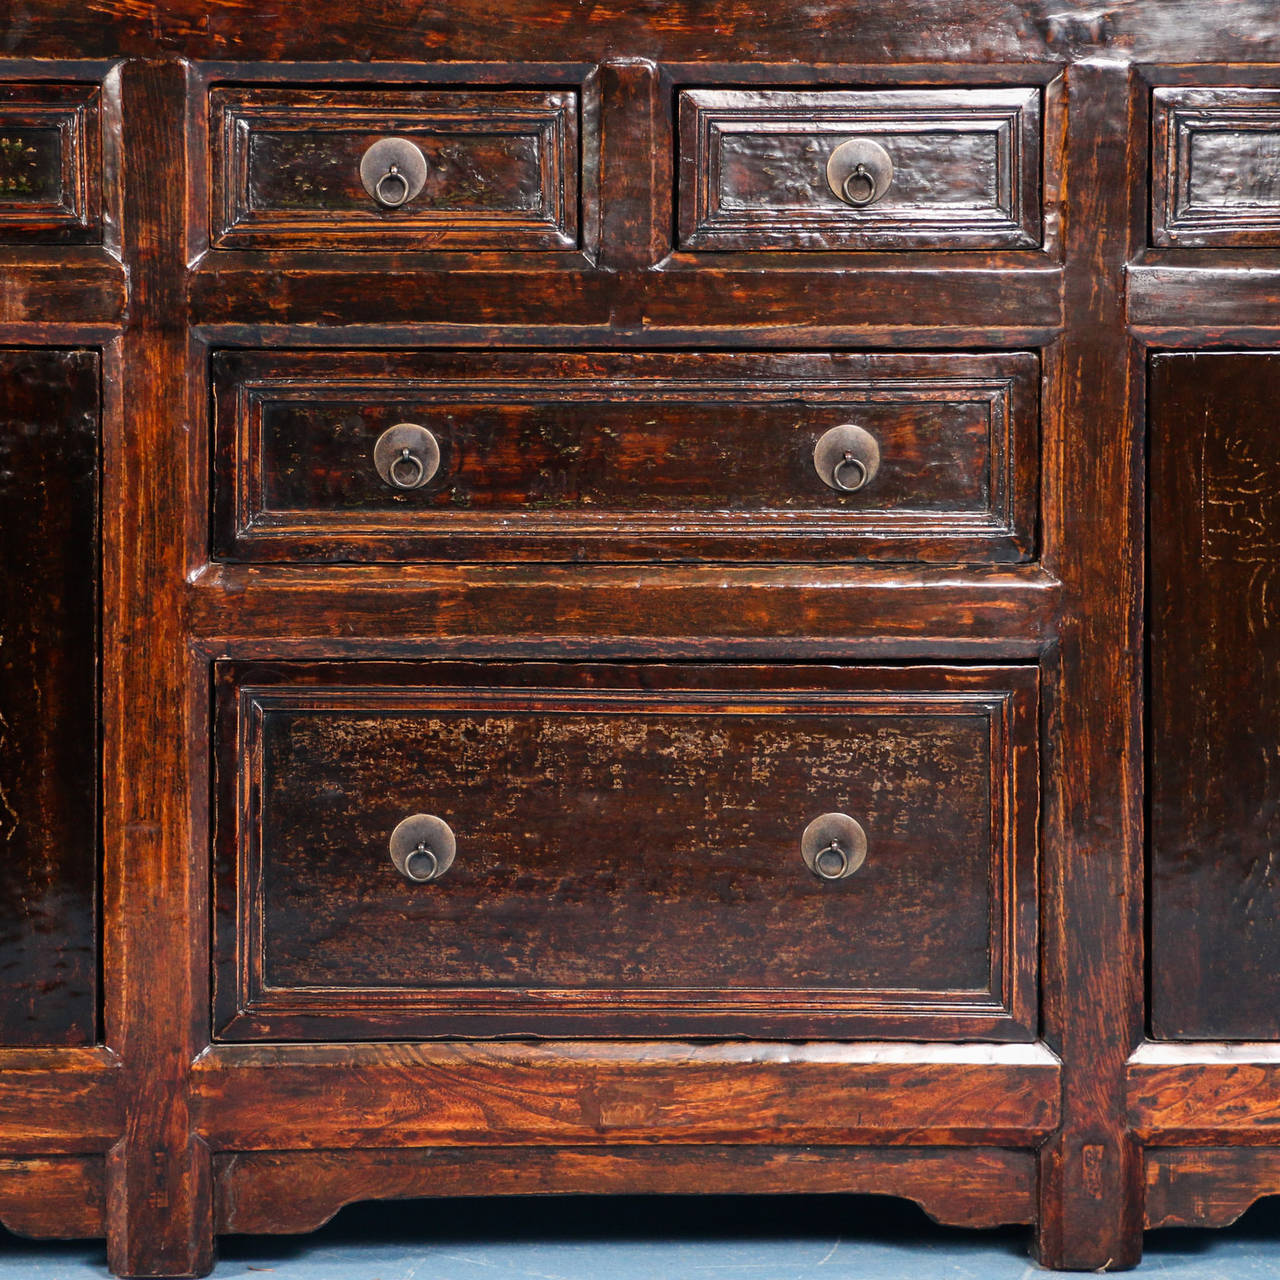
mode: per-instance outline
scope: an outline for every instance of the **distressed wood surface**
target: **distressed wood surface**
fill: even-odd
[[[867,1193],[900,1195],[915,1200],[934,1219],[951,1225],[985,1227],[1030,1221],[1034,1210],[1034,1157],[1028,1152],[987,1148],[957,1149],[788,1148],[684,1147],[678,1149],[618,1145],[605,1151],[592,1147],[398,1150],[239,1153],[215,1158],[215,1190],[219,1230],[243,1233],[294,1233],[315,1230],[345,1204],[358,1199],[392,1199],[425,1196],[592,1194],[617,1191],[633,1194],[679,1194],[695,1183],[704,1194]]]
[[[214,1151],[322,1150],[386,1145],[410,1147],[594,1144],[605,1148],[614,1142],[761,1145],[888,1143],[895,1146],[1034,1147],[1057,1126],[1060,1110],[1060,1063],[1040,1045],[851,1043],[631,1042],[614,1041],[399,1044],[216,1046],[203,1055],[192,1072],[198,1132]]]
[[[1280,1036],[1280,870],[1274,866],[1280,822],[1275,800],[1280,774],[1273,709],[1280,700],[1280,454],[1274,435],[1274,406],[1280,393],[1280,354],[1159,354],[1151,360],[1150,415],[1152,434],[1150,495],[1151,633],[1150,740],[1152,1028],[1158,1038],[1258,1040]]]
[[[1028,558],[1034,548],[1039,365],[1032,354],[924,356],[513,354],[457,354],[215,352],[212,359],[216,436],[214,553],[237,559],[297,560],[719,558],[929,560],[1014,560]],[[814,465],[814,447],[824,431],[854,422],[876,437],[881,459],[877,475],[856,494],[843,494],[823,482]],[[423,424],[440,443],[440,470],[422,489],[396,490],[374,468],[374,444],[383,432],[404,421]]]
[[[93,350],[0,350],[0,520],[4,548],[0,569],[0,1045],[84,1045],[97,1039],[98,964],[97,705],[100,362]]]
[[[1156,1147],[1146,1152],[1146,1225],[1150,1228],[1174,1226],[1223,1227],[1234,1223],[1259,1198],[1280,1194],[1280,1153],[1273,1148],[1245,1147],[1176,1149]]]
[[[482,1034],[980,1035],[1020,1039],[1034,1034],[1034,670],[917,668],[907,673],[769,668],[375,667],[221,668],[216,1032],[227,1039]],[[440,881],[414,885],[395,872],[386,850],[391,829],[414,811],[438,814],[455,830],[459,857]],[[867,865],[841,882],[821,882],[800,861],[798,837],[809,821],[828,811],[853,814],[869,834]]]
[[[680,94],[679,243],[687,249],[1001,248],[1039,245],[1040,115],[1037,88],[991,90],[836,92],[686,90]],[[826,161],[836,146],[853,138],[873,140],[888,153],[894,169],[885,193],[867,206],[852,207],[831,190]]]

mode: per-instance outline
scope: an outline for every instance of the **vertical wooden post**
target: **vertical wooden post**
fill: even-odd
[[[183,249],[187,183],[186,66],[171,62],[126,62],[108,83],[113,102],[110,148],[123,190],[120,244],[130,281],[130,301],[123,342],[121,414],[105,428],[104,573],[104,767],[105,1019],[108,1044],[121,1055],[127,1080],[127,1127],[108,1162],[108,1253],[112,1270],[123,1276],[200,1275],[213,1265],[210,1154],[191,1129],[188,1068],[207,1038],[207,967],[203,944],[207,891],[203,852],[192,848],[188,766],[191,729],[183,616],[187,487],[185,268]]]
[[[1123,272],[1140,236],[1145,148],[1133,125],[1140,105],[1128,66],[1087,60],[1067,70],[1065,331],[1059,363],[1061,394],[1048,419],[1045,441],[1045,562],[1065,583],[1059,648],[1046,667],[1045,835],[1043,993],[1046,1037],[1063,1057],[1063,1127],[1042,1153],[1037,1251],[1043,1265],[1065,1269],[1120,1269],[1136,1265],[1141,1253],[1142,1205],[1141,1152],[1126,1130],[1125,1063],[1142,1034],[1142,763],[1141,759],[1142,455],[1140,366],[1126,331]]]

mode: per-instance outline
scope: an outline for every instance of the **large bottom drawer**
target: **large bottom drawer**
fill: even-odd
[[[864,1036],[1033,1038],[1036,940],[1037,679],[1035,668],[319,663],[218,664],[215,1029],[222,1039],[484,1036]]]

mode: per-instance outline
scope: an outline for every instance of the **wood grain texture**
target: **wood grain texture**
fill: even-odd
[[[1191,88],[1164,86],[1154,89],[1152,113],[1152,238],[1155,245],[1210,246],[1275,246],[1280,240],[1280,91],[1255,87]]]
[[[77,1153],[104,1153],[118,1138],[124,1127],[124,1083],[120,1060],[106,1049],[61,1047],[44,1049],[0,1049],[0,1153],[15,1157]]]
[[[682,1147],[678,1149],[618,1145],[613,1147],[383,1150],[230,1154],[214,1159],[218,1230],[241,1233],[294,1233],[315,1230],[352,1200],[481,1195],[603,1194],[614,1190],[634,1194],[677,1194],[696,1184],[702,1194],[868,1193],[900,1195],[916,1201],[936,1222],[981,1228],[1030,1221],[1034,1210],[1035,1159],[1031,1152],[984,1148],[794,1148]]]
[[[1175,1226],[1222,1227],[1232,1224],[1259,1198],[1280,1194],[1280,1153],[1273,1148],[1246,1147],[1177,1149],[1156,1147],[1146,1151],[1146,1224],[1148,1228]]]
[[[214,247],[564,249],[578,244],[578,94],[570,90],[535,91],[435,92],[390,88],[368,93],[321,88],[214,88],[210,94],[212,156],[210,235]],[[422,151],[428,168],[424,188],[395,209],[384,209],[364,190],[358,170],[363,154],[379,137],[407,138]]]
[[[0,243],[35,243],[84,244],[102,241],[102,161],[99,86],[90,84],[27,83],[0,83]]]
[[[1150,602],[1150,741],[1152,1029],[1159,1038],[1258,1040],[1279,1037],[1280,872],[1273,866],[1280,825],[1275,799],[1280,780],[1274,725],[1265,710],[1280,700],[1280,527],[1274,500],[1280,483],[1280,454],[1273,431],[1275,399],[1280,395],[1280,354],[1159,353],[1151,361]]]
[[[915,669],[905,672],[778,668],[315,667],[220,668],[216,1032],[224,1038],[510,1035],[964,1035],[1019,1039],[1034,1035],[1035,671],[1027,669]],[[437,883],[412,885],[395,872],[386,851],[391,828],[414,811],[440,815],[459,838],[459,860]],[[800,831],[823,812],[852,813],[869,833],[868,864],[849,879],[824,884],[800,861]]]
[[[59,1156],[27,1159],[0,1159],[0,1221],[6,1230],[25,1237],[57,1239],[101,1237],[105,1228],[105,1184],[104,1161],[102,1157]]]
[[[89,1045],[97,1036],[98,960],[97,702],[100,365],[96,351],[0,349],[0,525],[4,531],[4,554],[0,561],[0,911],[0,1045]]]
[[[1040,244],[1040,118],[1038,89],[1019,89],[838,92],[687,90],[680,94],[679,240],[688,249],[1000,248]],[[835,147],[852,138],[871,139],[888,152],[894,168],[885,194],[865,207],[852,207],[830,190],[826,161]]]
[[[1077,1270],[1135,1266],[1141,1251],[1141,1159],[1126,1126],[1125,1061],[1143,1031],[1142,921],[1143,917],[1141,708],[1142,548],[1140,381],[1125,328],[1122,268],[1141,240],[1145,143],[1139,132],[1142,88],[1128,67],[1098,64],[1072,66],[1066,77],[1067,115],[1064,247],[1067,255],[1066,326],[1056,363],[1059,398],[1046,418],[1046,564],[1062,578],[1064,595],[1058,646],[1045,672],[1045,932],[1043,1008],[1046,1038],[1064,1058],[1064,1125],[1042,1152],[1036,1250],[1043,1265]]]
[[[212,363],[215,428],[215,555],[249,560],[558,559],[734,559],[1019,560],[1033,553],[1038,482],[1038,361],[1029,353],[977,356],[471,354],[214,352]],[[881,467],[867,487],[847,496],[825,484],[814,466],[814,444],[832,426],[853,422],[875,435]],[[440,443],[440,471],[421,489],[396,491],[373,467],[374,443],[385,430],[406,421],[424,425]]]
[[[186,442],[184,431],[186,333],[173,321],[181,302],[185,212],[179,201],[187,169],[183,112],[189,89],[186,69],[176,62],[128,62],[107,83],[120,124],[123,195],[122,244],[131,290],[118,397],[128,420],[108,432],[104,458],[103,679],[104,971],[106,1037],[124,1060],[127,1126],[108,1156],[107,1227],[109,1264],[117,1275],[204,1275],[213,1264],[209,1157],[191,1131],[186,1074],[205,1023],[193,993],[205,985],[206,954],[197,943],[206,878],[189,836],[188,744],[190,721],[186,699],[180,588],[184,566]]]
[[[706,1043],[597,1041],[502,1043],[215,1046],[203,1055],[192,1070],[199,1132],[214,1151],[326,1150],[388,1146],[610,1145],[616,1142],[757,1145],[1035,1146],[1058,1125],[1061,1064],[1041,1046],[976,1044]]]

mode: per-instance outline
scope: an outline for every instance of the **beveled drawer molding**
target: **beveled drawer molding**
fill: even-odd
[[[1267,246],[1280,244],[1280,89],[1159,87],[1154,90],[1153,129],[1152,233],[1154,244],[1162,246]]]
[[[1040,97],[1037,88],[1000,89],[821,91],[686,90],[680,94],[679,241],[688,249],[995,248],[1039,245],[1041,238],[1040,188]]]
[[[493,249],[570,249],[578,244],[578,95],[574,90],[354,90],[237,88],[211,90],[212,184],[211,237],[214,247]],[[405,153],[423,166],[402,189],[390,169],[403,174]],[[388,137],[399,140],[401,150],[386,157],[370,149]],[[379,180],[392,179],[375,194]]]
[[[216,1025],[222,1039],[282,1039],[497,1035],[738,1034],[1034,1039],[1036,949],[1037,673],[1034,667],[898,668],[285,663],[268,668],[226,663],[217,666]],[[822,852],[815,868],[806,844],[819,826]]]
[[[1038,359],[1034,353],[945,354],[223,351],[212,359],[216,446],[213,553],[222,559],[269,560],[752,558],[1016,562],[1033,556],[1038,486]],[[876,457],[847,462],[837,428],[850,429]]]
[[[99,86],[48,83],[0,83],[0,242],[91,243],[101,239],[101,146],[99,116],[100,94]]]

